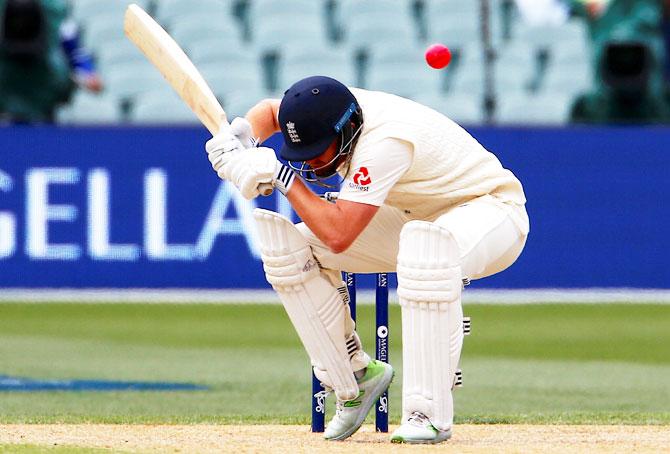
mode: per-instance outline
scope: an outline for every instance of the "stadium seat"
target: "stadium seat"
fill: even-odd
[[[328,46],[323,48],[306,45],[308,46],[290,48],[286,49],[281,55],[278,71],[278,88],[283,89],[287,88],[296,81],[302,78],[313,75],[324,75],[332,77],[349,86],[357,84],[353,55],[347,50]]]
[[[367,89],[383,91],[404,97],[414,99],[423,93],[436,93],[440,91],[440,79],[438,73],[427,67],[423,68],[409,68],[401,69],[397,68],[393,71],[389,71],[385,66],[376,66],[370,71],[366,86]]]
[[[496,92],[505,91],[514,91],[529,92],[537,89],[535,68],[530,64],[524,67],[518,66],[512,63],[503,62],[496,63],[493,76],[494,78],[494,84]]]
[[[311,46],[324,48],[330,45],[332,40],[332,28],[327,21],[325,0],[290,0],[278,2],[274,1],[261,0],[250,3],[247,19],[251,41],[261,57],[262,67],[268,86],[274,88],[280,84],[278,70],[279,59],[282,52],[290,49],[302,47],[307,44]]]
[[[577,95],[589,90],[592,86],[594,81],[591,65],[569,67],[569,66],[551,64],[548,68],[545,76],[541,82],[540,89],[543,92],[567,93],[573,96]]]
[[[448,88],[448,92],[465,93],[469,93],[480,96],[484,89],[484,66],[482,60],[474,58],[474,56],[469,59],[465,55],[456,67],[452,68],[448,67],[447,71],[451,71],[452,74]]]
[[[434,42],[440,42],[450,47],[461,47],[476,43],[481,42],[481,34],[478,16],[474,16],[466,13],[458,13],[450,16],[448,20],[441,20],[434,17],[430,17],[428,27],[429,41]]]
[[[109,93],[124,102],[132,102],[136,96],[159,89],[164,88],[166,82],[157,70],[150,65],[144,66],[129,64],[127,65],[118,65],[104,75],[105,79],[106,89]]]
[[[347,41],[351,47],[356,47],[360,45],[367,46],[381,45],[392,46],[399,44],[413,43],[418,42],[418,32],[413,27],[407,18],[398,18],[395,13],[378,16],[374,22],[367,22],[360,20],[351,21],[348,25],[346,36]]]
[[[514,37],[514,32],[520,21],[519,13],[514,0],[494,0],[492,8],[493,15],[493,20],[498,22],[500,34],[500,38],[505,42],[510,40]],[[494,31],[496,26],[495,24],[494,24]]]
[[[370,49],[369,62],[372,65],[384,65],[389,66],[395,64],[401,67],[425,67],[426,63],[424,57],[425,45],[414,42],[403,42],[393,46],[389,46],[381,44],[374,46]]]
[[[131,112],[129,119],[131,123],[138,124],[201,124],[197,117],[179,97],[179,96],[166,86],[165,90],[159,89],[153,92],[136,97]]]
[[[179,43],[181,47],[188,51],[193,49],[200,41],[207,41],[209,45],[215,45],[219,47],[231,46],[236,47],[242,46],[242,32],[240,24],[232,18],[224,15],[213,21],[210,16],[199,14],[192,14],[182,18],[176,18],[172,20],[169,31],[172,37]]]
[[[201,64],[198,68],[201,72],[215,94],[221,99],[226,99],[229,94],[234,92],[247,90],[254,91],[259,91],[265,89],[266,85],[263,75],[258,66],[254,64],[247,66],[241,62],[232,65],[228,62],[211,62],[207,64]]]
[[[444,77],[447,73],[443,71],[437,71],[428,67],[424,58],[424,50],[423,46],[411,42],[407,42],[392,46],[377,45],[370,49],[364,86],[373,87],[380,84],[384,86],[394,87],[397,91],[399,87],[391,81],[397,73],[403,80],[407,77],[415,77],[422,83],[426,83],[431,87],[431,91],[444,88]]]
[[[472,68],[479,68],[483,65],[484,59],[484,51],[483,47],[479,41],[476,42],[463,44],[458,47],[452,47],[452,52],[456,49],[458,52],[458,59],[457,63],[459,67],[468,68],[472,71]]]
[[[412,0],[368,0],[364,1],[356,0],[340,0],[337,4],[336,12],[338,19],[338,23],[343,24],[352,20],[373,21],[378,17],[382,17],[387,14],[394,14],[403,20],[411,18],[414,13]]]
[[[255,22],[252,28],[252,42],[262,55],[275,54],[279,53],[286,48],[304,45],[306,43],[311,43],[314,45],[324,46],[328,45],[328,32],[324,21],[303,20],[297,16],[289,22],[279,22],[269,19],[265,20],[259,19]]]
[[[232,45],[222,45],[221,40],[217,37],[213,37],[206,40],[199,41],[192,43],[193,47],[189,48],[188,54],[196,66],[205,65],[216,63],[220,65],[227,65],[232,66],[240,64],[247,68],[255,67],[257,71],[260,71],[260,58],[256,49],[246,44]]]
[[[479,43],[463,48],[461,57],[454,68],[447,67],[446,71],[453,71],[449,84],[449,92],[468,93],[479,95],[483,94],[485,90],[485,75],[486,69],[483,52]],[[493,61],[493,81],[495,90],[509,90],[518,91],[528,90],[533,74],[532,64],[528,62],[527,57],[519,55],[515,52]]]
[[[123,28],[123,18],[115,15],[100,15],[86,21],[82,26],[83,32],[83,36],[87,45],[93,49],[116,46],[118,43],[127,41]]]
[[[454,121],[460,124],[478,124],[484,122],[484,117],[482,105],[482,100],[480,96],[467,93],[451,93],[446,95],[436,92],[427,92],[417,96],[416,101],[421,103],[445,115]]]
[[[353,2],[343,5],[344,16],[341,20],[342,35],[344,43],[355,51],[365,51],[377,45],[392,46],[418,42],[420,37],[420,32],[413,22],[411,12],[405,2],[392,2],[394,6],[379,10],[364,6],[369,2]],[[383,5],[388,2],[378,2]]]
[[[501,92],[498,101],[498,106],[496,114],[497,123],[504,125],[549,125],[560,126],[566,124],[569,120],[569,114],[574,97],[568,93],[558,92],[548,92],[538,95],[530,95],[520,92]]]
[[[448,19],[449,16],[455,14],[467,14],[475,16],[479,15],[480,7],[480,2],[471,0],[464,1],[462,0],[423,0],[425,6],[425,10],[428,16],[443,19]]]
[[[592,65],[592,49],[589,42],[583,41],[585,42],[575,42],[568,45],[563,45],[559,43],[553,45],[548,48],[548,53],[551,65],[565,65],[583,67]]]
[[[497,53],[497,61],[504,61],[509,64],[516,64],[524,67],[534,65],[536,64],[537,54],[537,49],[530,43],[519,40],[514,40],[507,45],[499,49]]]
[[[444,0],[430,0],[425,8],[426,26],[431,41],[439,41],[451,46],[458,46],[481,42],[482,24],[480,6],[480,1]],[[504,39],[502,10],[498,1],[490,1],[489,26],[492,44],[496,46]]]
[[[238,116],[244,116],[248,111],[252,107],[260,101],[267,98],[274,98],[281,99],[283,93],[279,92],[273,92],[263,89],[258,90],[243,90],[229,93],[227,97],[223,101],[223,106],[229,119],[232,119]]]
[[[116,98],[107,94],[95,95],[80,89],[75,95],[70,103],[61,107],[58,111],[56,117],[57,124],[76,124],[80,125],[93,124],[114,124],[122,121],[122,116],[120,106]]]
[[[83,23],[101,16],[112,17],[116,17],[118,24],[122,24],[124,12],[127,6],[132,3],[137,4],[147,11],[150,5],[150,0],[115,0],[111,1],[89,0],[77,0],[71,2],[73,16],[79,21]]]
[[[573,19],[562,25],[558,26],[550,26],[536,27],[520,24],[515,32],[515,39],[530,43],[542,48],[550,48],[554,46],[577,46],[583,49],[585,44],[589,42],[587,30],[584,21],[577,19]]]
[[[530,90],[532,83],[537,79],[540,68],[537,52],[535,48],[524,42],[515,42],[508,46],[503,46],[500,50],[495,65],[495,76],[500,81],[498,85],[501,89],[514,90]]]
[[[150,65],[140,50],[129,41],[119,41],[110,46],[101,45],[97,47],[94,53],[99,70],[103,76],[109,71],[113,71],[114,66],[132,64],[145,66]]]
[[[325,18],[326,10],[324,0],[284,0],[280,1],[274,0],[251,0],[249,8],[250,21],[255,24],[257,20],[265,20],[292,21],[294,17],[299,17],[315,21],[322,22]]]
[[[157,20],[168,28],[172,25],[173,21],[182,20],[190,16],[209,17],[208,23],[212,23],[221,20],[226,20],[227,17],[232,17],[232,12],[233,0],[228,0],[159,0],[156,5],[155,14]]]

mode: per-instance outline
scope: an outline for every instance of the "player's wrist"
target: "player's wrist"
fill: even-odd
[[[285,197],[293,184],[295,180],[295,174],[292,169],[278,161],[277,162],[273,184],[277,190],[279,190]]]

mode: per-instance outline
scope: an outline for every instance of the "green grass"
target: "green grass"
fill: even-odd
[[[0,374],[36,378],[186,381],[208,385],[210,391],[186,392],[74,392],[0,393],[0,423],[30,422],[269,423],[309,423],[310,374],[308,360],[281,306],[270,305],[68,304],[0,304]],[[509,306],[469,305],[464,310],[473,319],[473,334],[465,339],[462,363],[466,385],[455,393],[457,422],[593,423],[670,424],[670,305],[531,305]],[[399,372],[391,390],[391,421],[397,422],[400,414],[401,364],[399,307],[391,306],[391,361]],[[373,306],[358,306],[359,330],[369,351],[373,353]]]

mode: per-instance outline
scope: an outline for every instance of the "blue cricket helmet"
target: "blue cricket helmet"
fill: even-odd
[[[303,162],[317,157],[326,151],[329,145],[341,136],[343,128],[348,127],[353,115],[361,113],[357,100],[348,88],[343,84],[332,78],[324,76],[313,76],[302,79],[291,86],[285,93],[280,105],[278,116],[281,130],[284,140],[284,144],[280,150],[280,155],[284,160]]]

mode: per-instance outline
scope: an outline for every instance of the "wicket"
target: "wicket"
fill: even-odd
[[[388,308],[389,301],[388,296],[388,273],[376,273],[375,303],[376,309],[376,359],[384,362],[388,362],[389,347]],[[311,428],[312,432],[323,432],[325,428],[325,392],[318,379],[312,373],[312,421]],[[376,412],[375,425],[378,432],[388,432],[388,393],[386,390],[375,404]],[[345,280],[350,298],[349,305],[352,318],[356,321],[356,275],[352,273],[345,273]]]

